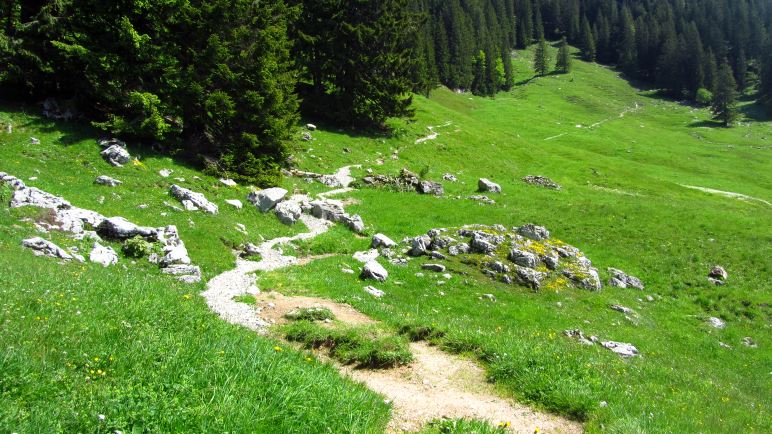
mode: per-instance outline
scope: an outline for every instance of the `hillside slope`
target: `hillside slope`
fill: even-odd
[[[769,431],[770,291],[772,196],[771,122],[747,121],[732,129],[713,128],[707,110],[677,104],[631,86],[610,69],[577,61],[572,74],[531,79],[528,52],[519,52],[514,61],[520,86],[489,100],[439,89],[428,98],[415,97],[416,121],[394,123],[394,137],[356,136],[319,126],[308,143],[298,137],[294,157],[299,168],[329,174],[343,166],[362,164],[353,174],[396,174],[404,167],[444,184],[445,196],[437,197],[363,186],[345,195],[353,199],[345,210],[362,215],[368,234],[383,233],[395,240],[426,233],[429,229],[478,223],[510,227],[533,223],[548,227],[553,236],[580,248],[599,269],[605,286],[599,293],[560,285],[536,291],[495,281],[449,259],[453,277],[440,282],[421,270],[422,258],[401,267],[386,263],[390,279],[377,285],[387,296],[376,300],[361,291],[366,283],[340,269],[359,266],[349,255],[369,248],[370,237],[359,237],[340,225],[315,238],[284,247],[284,254],[326,255],[303,266],[258,274],[259,288],[340,300],[396,330],[431,330],[432,342],[447,351],[473,355],[483,362],[502,394],[585,422],[588,431],[631,432],[688,432]],[[45,218],[28,208],[7,209],[11,191],[4,186],[0,216],[0,340],[4,349],[0,358],[0,428],[12,431],[147,431],[380,432],[387,425],[389,408],[378,395],[344,378],[314,356],[221,322],[196,295],[205,283],[186,286],[122,255],[118,266],[106,269],[94,264],[56,264],[49,258],[35,258],[19,244],[36,230],[20,218]],[[272,213],[262,214],[249,205],[239,211],[223,203],[227,198],[245,201],[248,187],[229,187],[174,160],[131,147],[139,162],[115,169],[101,159],[93,130],[54,123],[8,106],[0,114],[0,122],[13,124],[13,134],[0,133],[0,169],[82,207],[152,226],[176,224],[195,264],[201,265],[205,281],[234,266],[233,246],[303,232],[302,225],[283,226]],[[221,207],[218,215],[174,210],[163,202],[180,205],[165,193],[173,182],[203,193]],[[562,335],[568,329],[636,345],[642,357],[623,359],[603,348],[583,346]],[[621,269],[644,280],[645,291],[607,287],[607,266]],[[492,206],[469,200],[482,176],[503,186]],[[283,187],[315,194],[327,188],[298,178],[286,178]],[[545,175],[563,186],[558,192],[522,182],[524,175]],[[718,263],[730,272],[727,286],[714,286],[705,279],[710,268]],[[125,183],[113,189],[92,184],[97,175],[111,175]],[[689,187],[739,193],[756,199],[742,200]],[[608,307],[613,304],[631,307],[637,314],[628,318]],[[720,317],[728,324],[723,330],[708,326],[708,317]],[[66,244],[66,236],[53,232],[47,236]],[[158,175],[160,169],[173,169],[170,179]],[[442,181],[445,173],[456,175],[458,182]],[[742,344],[749,336],[757,347]],[[480,297],[492,293],[497,302]]]

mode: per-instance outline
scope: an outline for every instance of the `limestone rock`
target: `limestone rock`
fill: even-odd
[[[408,253],[412,256],[418,256],[425,255],[429,249],[432,240],[429,236],[424,235],[413,238],[411,242],[411,249]]]
[[[456,176],[450,173],[445,173],[443,176],[443,180],[451,182],[457,182],[458,180]]]
[[[116,179],[112,178],[108,176],[103,175],[97,177],[94,182],[97,184],[111,187],[115,187],[121,184],[122,184],[122,182]]]
[[[14,191],[9,207],[13,208],[25,206],[32,206],[41,208],[56,209],[61,209],[70,208],[71,204],[62,198],[51,194],[33,187],[29,187]]]
[[[529,175],[523,178],[523,180],[526,183],[543,187],[550,189],[559,190],[561,189],[561,186],[552,180],[546,177],[540,176]]]
[[[601,342],[602,346],[623,357],[634,357],[639,355],[639,352],[636,347],[631,344],[627,343],[618,342],[612,341]]]
[[[614,287],[625,288],[632,287],[640,290],[644,290],[644,285],[641,280],[636,277],[629,275],[622,271],[614,268],[608,268],[608,272],[611,274],[611,278],[609,280],[609,285]]]
[[[539,261],[535,254],[522,250],[516,248],[511,250],[508,256],[509,260],[520,266],[530,268],[536,268],[539,262]]]
[[[371,260],[364,265],[362,272],[362,277],[365,279],[373,279],[382,282],[386,280],[388,276],[387,270],[375,260]]]
[[[186,283],[196,283],[201,281],[201,271],[198,266],[182,264],[178,264],[176,265],[171,265],[161,270],[164,274],[176,276],[179,281]]]
[[[206,199],[206,197],[202,194],[179,186],[175,184],[170,187],[170,194],[180,201],[184,205],[187,210],[201,209],[209,213],[214,214],[218,214],[218,206]]]
[[[718,265],[717,265],[713,267],[712,267],[708,275],[708,277],[716,280],[725,281],[728,279],[728,274],[726,270],[722,267]]]
[[[726,323],[722,320],[720,318],[714,317],[709,317],[707,323],[714,328],[719,329],[723,329],[726,327]]]
[[[444,273],[446,269],[445,265],[432,263],[422,264],[422,269],[430,271],[432,271],[440,273]]]
[[[274,211],[277,217],[283,224],[290,225],[295,224],[302,214],[302,210],[300,204],[296,202],[292,201],[284,201],[277,204]]]
[[[240,200],[232,199],[228,199],[230,200],[225,200],[226,203],[232,206],[237,209],[242,209],[243,205],[241,201]]]
[[[365,226],[363,221],[361,217],[357,214],[350,216],[348,214],[344,214],[341,218],[341,220],[348,228],[357,233],[361,233],[365,231]]]
[[[397,245],[397,243],[385,235],[380,233],[379,233],[374,236],[373,237],[371,245],[373,248],[377,248],[381,247],[385,248],[389,248],[393,247]]]
[[[516,273],[518,278],[520,282],[529,287],[535,290],[540,289],[542,281],[547,277],[547,274],[542,272],[537,271],[530,268],[520,266],[516,266]]]
[[[226,186],[230,187],[234,187],[238,185],[234,180],[230,179],[219,178],[219,182]]]
[[[106,246],[101,245],[99,242],[95,242],[91,251],[89,255],[89,261],[100,264],[104,267],[116,264],[118,261],[118,256],[112,247]]]
[[[147,238],[153,238],[156,236],[156,232],[154,228],[146,227],[141,227],[129,221],[122,217],[110,217],[112,218],[107,218],[99,224],[96,228],[97,233],[104,238],[111,239],[123,240],[134,237],[138,235]]]
[[[33,237],[35,238],[26,239],[21,242],[24,247],[32,249],[34,254],[37,256],[47,256],[67,260],[71,260],[75,258],[63,249],[49,241],[39,237]]]
[[[287,190],[278,187],[274,187],[250,193],[247,198],[254,205],[262,212],[266,212],[274,208],[278,203],[282,201],[287,194]]]
[[[172,171],[168,169],[163,169],[158,172],[160,176],[164,177],[165,178],[169,177],[172,173]]]
[[[366,286],[365,288],[364,286],[364,291],[368,293],[377,298],[382,298],[385,294],[383,291],[376,288],[372,286]]]
[[[442,184],[436,182],[430,181],[423,181],[417,184],[416,189],[420,194],[428,194],[437,196],[441,196],[445,193]]]
[[[501,187],[500,185],[489,180],[485,178],[480,178],[478,181],[478,189],[482,192],[501,193]]]
[[[114,144],[101,151],[100,153],[105,160],[109,163],[114,166],[119,167],[130,162],[131,158],[130,153],[123,147],[118,144]]]
[[[541,226],[537,226],[532,224],[527,224],[518,228],[518,233],[523,236],[531,239],[536,241],[540,241],[546,239],[550,237],[549,231],[545,228]]]
[[[633,309],[617,304],[613,304],[609,307],[613,310],[623,313],[627,315],[635,314],[635,312]]]

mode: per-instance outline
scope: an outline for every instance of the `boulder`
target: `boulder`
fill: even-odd
[[[542,281],[547,277],[547,273],[539,272],[530,268],[520,266],[516,266],[516,272],[520,282],[529,287],[535,290],[540,289]]]
[[[202,194],[179,186],[175,184],[170,187],[170,194],[182,203],[186,210],[194,210],[201,209],[209,213],[214,214],[218,214],[218,206],[206,199],[206,197]]]
[[[388,276],[387,270],[375,260],[371,260],[364,265],[361,276],[365,279],[373,279],[382,282],[386,280]]]
[[[539,261],[536,255],[530,252],[529,252],[515,248],[510,251],[508,258],[509,260],[520,266],[530,268],[536,268],[539,262]]]
[[[497,273],[509,273],[510,269],[510,267],[500,261],[492,261],[484,264],[486,268],[493,271]]]
[[[160,263],[161,267],[165,268],[169,266],[174,265],[182,264],[187,265],[191,263],[191,261],[188,255],[188,252],[184,244],[181,243],[176,245],[171,245],[164,247],[164,251],[165,255],[161,258]]]
[[[308,123],[306,126],[306,128],[310,131],[315,131],[317,129],[316,125],[312,124],[313,123]]]
[[[448,173],[445,173],[443,176],[443,180],[451,182],[457,182],[458,180],[456,176],[452,174]]]
[[[62,198],[51,194],[33,187],[29,187],[14,191],[9,207],[13,208],[25,206],[32,206],[41,208],[56,209],[63,209],[70,208],[71,204]]]
[[[344,214],[341,218],[341,222],[343,222],[348,228],[357,233],[361,233],[365,231],[365,226],[363,221],[361,217],[357,214],[350,216],[348,214]]]
[[[345,213],[342,205],[340,202],[331,200],[319,200],[311,202],[311,213],[314,217],[335,222],[339,221]]]
[[[421,194],[428,194],[437,196],[441,196],[445,193],[442,184],[436,182],[430,181],[423,181],[418,183],[416,187],[417,192]]]
[[[464,254],[469,252],[470,250],[470,245],[467,243],[460,243],[458,244],[449,246],[448,249],[448,254],[452,256],[456,256],[460,254]]]
[[[501,193],[501,186],[485,178],[480,178],[478,181],[478,191],[482,192]]]
[[[33,238],[22,240],[22,245],[27,248],[32,249],[34,254],[37,256],[47,256],[67,260],[71,260],[75,258],[63,249],[49,241],[39,237],[35,237]]]
[[[172,171],[168,169],[163,169],[158,172],[160,176],[164,177],[165,178],[169,177],[172,173]]]
[[[302,214],[302,210],[300,204],[296,202],[292,201],[284,201],[276,204],[274,211],[277,217],[283,224],[290,225],[296,223]]]
[[[230,179],[219,178],[219,182],[226,186],[230,187],[234,187],[238,185],[234,180]]]
[[[112,178],[108,176],[102,175],[103,176],[99,176],[95,179],[94,183],[111,187],[115,187],[121,184],[122,184],[122,182],[116,179]]]
[[[550,237],[549,231],[545,228],[541,226],[537,226],[532,224],[527,224],[518,228],[518,233],[523,236],[531,239],[536,241],[540,241],[546,239]]]
[[[708,277],[716,280],[725,281],[728,279],[728,274],[726,270],[722,267],[717,265],[713,267],[712,267],[708,275]]]
[[[618,342],[612,341],[601,342],[602,346],[623,357],[631,357],[638,356],[639,352],[636,347],[631,344],[627,343]]]
[[[171,265],[160,270],[165,274],[176,276],[179,281],[186,283],[196,283],[201,281],[201,271],[198,266],[182,264],[178,264],[176,265]]]
[[[641,280],[636,277],[629,275],[622,271],[614,268],[608,268],[608,272],[611,274],[611,278],[609,280],[609,285],[614,287],[625,288],[631,287],[640,290],[644,290],[644,286]]]
[[[613,304],[609,307],[613,310],[626,314],[626,315],[635,314],[635,312],[633,309],[617,304]]]
[[[124,147],[117,144],[113,144],[102,151],[100,153],[105,160],[109,163],[114,166],[119,167],[130,162],[131,158],[130,154]]]
[[[397,243],[385,235],[380,233],[373,236],[371,245],[373,248],[377,248],[381,247],[385,248],[389,248],[393,247],[397,245]]]
[[[112,247],[106,246],[101,245],[99,242],[95,242],[91,251],[89,255],[89,261],[100,264],[104,267],[118,263],[118,256]]]
[[[278,187],[274,187],[250,193],[246,198],[262,212],[266,212],[272,209],[280,202],[284,199],[288,192],[287,190]]]
[[[355,252],[352,256],[352,258],[359,262],[364,264],[374,260],[380,256],[379,251],[375,249],[371,249],[366,251],[361,251]]]
[[[237,209],[242,209],[243,205],[241,201],[240,200],[230,199],[229,200],[225,200],[226,203],[236,208]]]
[[[430,271],[432,271],[440,273],[444,273],[446,269],[445,265],[433,263],[422,264],[422,269]]]
[[[418,256],[425,255],[429,249],[432,240],[429,236],[424,235],[413,238],[411,241],[411,249],[408,253],[412,256]]]
[[[103,220],[96,228],[96,232],[101,236],[108,239],[112,239],[123,240],[134,237],[138,235],[144,238],[149,238],[153,239],[157,236],[154,228],[138,226],[122,217],[111,217]]]
[[[242,255],[240,256],[247,257],[256,256],[260,254],[260,250],[259,247],[251,243],[246,243],[244,246]]]

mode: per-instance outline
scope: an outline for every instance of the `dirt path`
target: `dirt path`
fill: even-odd
[[[713,194],[719,195],[730,198],[747,201],[756,201],[764,204],[772,207],[772,203],[763,199],[758,198],[739,193],[719,190],[703,187],[687,185],[680,185],[683,187],[700,191]]]
[[[342,374],[363,383],[371,389],[385,396],[395,406],[388,432],[418,431],[429,421],[445,417],[487,420],[494,424],[509,422],[511,432],[531,434],[537,429],[549,433],[582,433],[582,425],[554,415],[538,412],[497,395],[486,379],[484,370],[473,361],[447,354],[423,343],[413,343],[410,347],[415,359],[410,365],[396,369],[384,370],[354,369],[349,366],[338,366]],[[268,240],[259,246],[260,261],[237,260],[236,267],[211,279],[202,295],[210,308],[226,321],[243,326],[262,334],[267,333],[269,326],[286,322],[285,315],[291,310],[307,307],[326,307],[332,311],[338,321],[349,324],[367,324],[376,322],[347,305],[313,297],[287,296],[274,292],[261,293],[256,284],[255,271],[271,271],[302,263],[297,258],[283,255],[278,246],[297,240],[313,238],[327,231],[332,223],[305,214],[300,218],[309,231],[293,236]],[[335,176],[342,180],[342,188],[317,195],[322,198],[351,191],[348,186],[352,180],[349,166],[338,171]],[[254,305],[238,302],[233,298],[248,294],[255,296],[257,301]]]

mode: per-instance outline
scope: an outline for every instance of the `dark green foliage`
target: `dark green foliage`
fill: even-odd
[[[148,255],[152,252],[153,245],[145,240],[140,236],[136,236],[135,238],[128,239],[124,242],[122,246],[122,250],[126,256],[134,258],[140,258],[144,257]]]
[[[215,169],[236,178],[264,184],[275,184],[279,175],[279,166],[285,157],[285,146],[297,118],[292,65],[290,61],[287,25],[294,15],[281,0],[256,4],[250,0],[193,2],[173,0],[156,4],[138,0],[111,2],[91,0],[25,2],[21,9],[21,27],[6,21],[4,28],[5,36],[0,55],[11,67],[1,78],[5,86],[23,91],[31,98],[53,97],[74,102],[95,124],[109,133],[142,142],[157,143],[169,151],[181,151],[195,158],[206,157],[216,162]]]
[[[595,38],[590,27],[589,21],[585,17],[582,21],[581,41],[582,55],[583,59],[590,62],[595,61],[596,57],[596,49]]]
[[[308,321],[318,321],[331,320],[335,318],[333,313],[328,308],[322,307],[312,307],[310,308],[301,308],[291,311],[284,316],[289,320],[299,321],[303,320]]]
[[[534,66],[534,70],[537,76],[545,76],[549,72],[548,67],[549,59],[547,51],[547,46],[546,41],[543,39],[538,42],[538,43],[534,51],[534,58],[533,62]]]
[[[561,73],[566,73],[570,72],[571,68],[571,59],[567,43],[565,36],[561,41],[558,51],[555,70]]]
[[[415,88],[417,50],[428,50],[426,45],[416,44],[416,37],[420,35],[420,19],[408,9],[408,0],[324,0],[318,1],[302,0],[303,14],[297,25],[297,60],[308,85],[303,87],[304,109],[315,115],[346,126],[381,127],[387,118],[412,116],[410,90]],[[417,79],[425,82],[430,81],[426,70]]]
[[[712,92],[704,88],[700,88],[697,92],[695,97],[695,101],[700,105],[707,106],[711,104],[713,100],[713,96]]]
[[[760,85],[759,92],[762,99],[768,100],[772,100],[772,35],[767,38],[766,48],[760,62],[761,71],[760,74]]]
[[[733,71],[726,60],[719,70],[716,89],[713,100],[712,111],[714,115],[714,119],[721,121],[724,126],[729,127],[737,119],[738,113],[736,103],[737,93],[736,89],[737,85],[733,76]]]
[[[297,321],[283,327],[282,332],[289,341],[300,342],[308,348],[324,348],[329,349],[331,356],[346,364],[355,364],[360,367],[381,368],[389,368],[406,364],[412,361],[412,355],[404,338],[397,336],[389,336],[377,328],[364,326],[339,329],[332,329],[319,326],[310,321]]]

